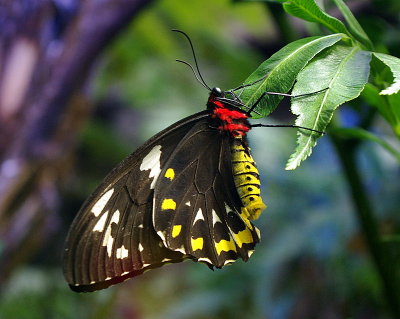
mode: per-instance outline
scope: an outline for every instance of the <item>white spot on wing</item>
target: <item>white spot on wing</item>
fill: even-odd
[[[204,220],[204,216],[202,212],[202,210],[200,207],[196,214],[195,218],[193,222],[193,226],[198,220]]]
[[[111,226],[111,223],[115,223],[117,224],[119,222],[120,214],[119,210],[116,210],[113,215],[111,219],[110,224]]]
[[[138,228],[143,228],[143,224],[139,224],[141,225],[138,225]]]
[[[144,158],[140,166],[140,170],[144,171],[145,170],[150,170],[149,177],[153,178],[152,182],[150,186],[151,189],[154,189],[155,184],[161,171],[160,163],[161,151],[161,145],[156,145]]]
[[[104,194],[103,194],[93,206],[91,210],[91,211],[96,217],[100,215],[100,214],[111,197],[114,191],[114,189],[111,189]]]
[[[104,230],[108,215],[108,211],[106,211],[101,217],[98,221],[93,229],[93,231],[103,232]]]
[[[249,250],[248,253],[248,257],[249,259],[254,252],[254,250]]]
[[[208,258],[202,257],[204,258],[198,258],[198,260],[196,261],[201,262],[205,262],[211,264],[212,264],[211,260]]]
[[[144,249],[141,243],[139,243],[138,248],[141,253]]]
[[[212,215],[213,225],[214,225],[219,222],[222,223],[221,219],[219,217],[216,213],[214,209],[212,209]]]
[[[230,212],[234,211],[235,210],[230,207],[225,203],[224,202],[225,209],[227,213]]]
[[[190,208],[191,204],[189,200],[188,202],[185,203],[185,205],[189,206]]]
[[[121,259],[127,258],[128,256],[129,251],[124,247],[124,245],[121,246],[121,247],[116,250],[116,258]]]
[[[165,241],[165,233],[161,231],[157,231],[157,233],[162,240]]]
[[[182,252],[180,253],[186,254],[186,252],[183,245],[179,248],[176,248],[175,251]]]
[[[224,262],[224,266],[227,265],[231,264],[235,262],[235,260],[227,260]]]
[[[113,215],[107,228],[103,239],[102,246],[106,246],[107,248],[107,253],[110,258],[112,254],[112,248],[114,239],[111,234],[111,227],[112,223],[118,223],[120,217],[120,213],[119,210],[116,210]]]

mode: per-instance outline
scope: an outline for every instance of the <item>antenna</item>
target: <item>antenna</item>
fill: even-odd
[[[201,80],[195,71],[192,65],[185,61],[178,59],[177,59],[174,61],[182,63],[188,66],[192,71],[197,81],[205,88],[210,90],[210,88],[204,83]]]
[[[180,60],[176,60],[189,66],[192,70],[199,82],[203,84],[204,87],[211,91],[212,90],[207,84],[201,74],[198,64],[194,48],[191,40],[189,36],[184,32],[180,30],[176,29],[172,29],[171,31],[178,32],[184,35],[188,41],[190,45],[194,60],[198,76],[196,74],[193,67],[188,63],[184,61]]]

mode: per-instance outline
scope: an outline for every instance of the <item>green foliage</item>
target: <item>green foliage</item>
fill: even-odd
[[[369,70],[368,66],[371,57],[369,52],[363,51],[356,47],[336,45],[323,52],[320,56],[307,65],[298,75],[296,84],[292,92],[295,96],[306,92],[312,92],[312,90],[319,90],[328,88],[323,92],[304,97],[292,98],[292,112],[297,115],[296,125],[310,128],[314,130],[325,131],[337,107],[342,104],[359,96],[368,80]],[[296,150],[291,156],[285,169],[295,169],[304,160],[310,155],[312,148],[316,145],[316,141],[320,134],[313,132],[299,130]]]
[[[365,45],[368,49],[372,49],[374,47],[373,46],[368,36],[363,29],[348,7],[347,7],[343,1],[344,0],[334,0],[335,3],[343,15],[348,25],[350,33],[361,43]]]
[[[240,96],[247,106],[257,104],[254,117],[269,115],[277,106],[284,96],[268,94],[270,92],[287,93],[296,81],[292,94],[292,113],[297,115],[296,125],[319,131],[325,131],[332,118],[337,107],[358,97],[367,84],[370,71],[371,52],[388,66],[393,73],[394,83],[378,94],[396,95],[400,89],[400,66],[399,59],[389,55],[368,51],[372,46],[368,36],[349,9],[342,0],[334,1],[345,18],[350,30],[339,20],[322,11],[313,0],[292,0],[290,1],[281,1],[286,12],[303,20],[321,24],[333,32],[339,33],[328,36],[307,38],[295,41],[287,45],[264,62],[245,80],[245,84],[256,83],[245,88]],[[295,169],[311,154],[312,150],[321,134],[300,129],[298,132],[297,147],[286,165],[286,169]],[[377,97],[378,92],[374,92],[369,88],[368,95],[369,100],[377,99],[384,100],[384,110],[380,105],[378,109],[382,115],[392,126],[397,135],[400,136],[398,98],[385,99]],[[376,69],[374,73],[381,73],[383,69]],[[323,93],[311,94],[325,89]]]
[[[385,95],[390,95],[398,93],[400,90],[400,59],[396,57],[385,54],[379,53],[374,52],[374,55],[384,63],[388,66],[393,74],[394,79],[394,83],[390,86],[384,90],[381,91],[380,94]],[[400,113],[396,114],[399,115]]]
[[[255,84],[245,88],[241,94],[242,101],[247,105],[252,105],[261,97],[262,99],[258,101],[253,117],[256,118],[259,113],[261,117],[268,115],[274,110],[283,97],[276,95],[263,95],[265,91],[285,93],[291,89],[295,81],[298,74],[317,53],[339,41],[342,37],[341,33],[322,37],[314,37],[297,40],[286,46],[276,53],[263,63],[245,80],[244,84],[250,84],[255,82]]]
[[[291,0],[283,2],[283,7],[287,13],[304,20],[321,24],[330,30],[335,33],[343,33],[350,36],[349,32],[341,21],[337,19],[322,11],[318,6],[313,0]]]
[[[400,152],[383,139],[379,138],[375,135],[361,128],[335,128],[332,132],[336,135],[338,135],[345,139],[353,138],[366,141],[370,141],[378,144],[389,153],[400,163]]]

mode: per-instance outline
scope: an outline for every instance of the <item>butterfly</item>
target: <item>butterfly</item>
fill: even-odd
[[[273,126],[275,125],[250,124],[249,119],[260,98],[249,109],[234,91],[253,85],[257,81],[226,92],[218,88],[211,89],[205,82],[200,73],[190,38],[183,31],[175,30],[184,34],[190,43],[197,69],[198,76],[191,65],[181,60],[191,68],[199,82],[210,91],[206,109],[179,121],[155,135],[114,168],[81,207],[70,228],[66,241],[64,253],[64,275],[72,290],[79,292],[88,292],[106,288],[147,271],[167,264],[181,262],[188,259],[206,264],[210,268],[221,268],[240,259],[247,261],[254,251],[256,245],[260,240],[260,231],[252,224],[266,207],[260,195],[260,178],[247,141],[247,134],[253,126]],[[283,126],[297,127],[292,125],[278,125]]]
[[[259,174],[248,145],[246,135],[251,128],[248,118],[249,113],[241,109],[242,104],[237,97],[232,98],[218,88],[213,88],[208,98],[207,109],[179,121],[154,136],[114,168],[83,205],[72,224],[67,237],[64,255],[64,275],[72,290],[82,292],[99,290],[138,275],[149,269],[189,259],[206,264],[211,268],[220,268],[240,258],[247,262],[260,238],[260,232],[250,221],[258,218],[265,206],[261,199]]]

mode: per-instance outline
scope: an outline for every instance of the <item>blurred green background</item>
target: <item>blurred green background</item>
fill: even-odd
[[[263,61],[290,41],[301,37],[322,33],[314,26],[283,17],[279,6],[254,1],[234,2],[225,0],[201,1],[162,0],[153,2],[136,16],[108,45],[96,62],[80,93],[92,107],[90,118],[79,133],[74,155],[68,159],[68,174],[58,181],[60,203],[52,218],[50,235],[25,261],[15,265],[3,281],[0,298],[0,318],[148,318],[152,319],[171,318],[272,318],[390,318],[379,280],[365,248],[342,171],[328,137],[323,137],[309,159],[296,171],[284,171],[285,162],[295,147],[296,130],[280,128],[260,128],[252,130],[249,135],[251,147],[261,175],[263,198],[268,207],[256,224],[261,229],[262,240],[248,263],[239,261],[231,266],[213,272],[201,264],[186,262],[157,269],[106,290],[89,294],[77,294],[70,291],[62,276],[61,261],[64,240],[70,223],[84,200],[113,166],[157,132],[185,116],[204,109],[208,93],[195,79],[190,69],[174,60],[181,59],[191,62],[192,56],[186,41],[178,34],[171,32],[172,27],[183,30],[191,36],[198,56],[201,71],[208,84],[226,89],[238,86]],[[397,161],[373,143],[363,143],[358,155],[358,164],[365,180],[367,190],[383,232],[390,232],[400,226],[398,181],[400,173]],[[354,3],[354,11],[377,45],[381,43],[390,49],[392,54],[399,56],[399,18],[397,1],[348,1]],[[357,125],[359,113],[354,111],[364,107],[355,103],[343,106],[338,117],[343,126]],[[262,122],[270,124],[293,124],[285,101],[273,115]],[[398,144],[390,130],[383,122],[375,121],[373,130],[390,143]]]

